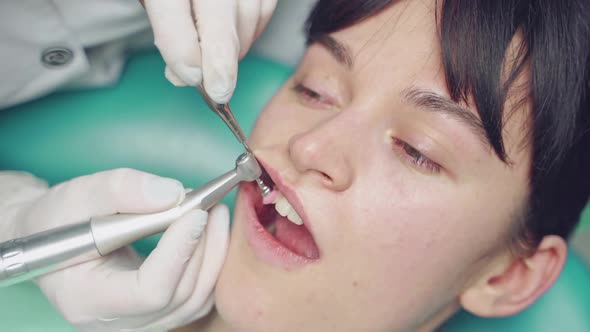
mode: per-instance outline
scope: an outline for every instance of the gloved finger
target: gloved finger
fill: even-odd
[[[214,287],[226,257],[229,241],[229,225],[230,219],[229,210],[227,206],[223,204],[218,204],[210,210],[210,223],[206,225],[207,239],[205,243],[205,256],[200,271],[197,285],[195,295],[211,293]]]
[[[239,56],[240,60],[245,55],[251,46],[254,40],[257,27],[260,16],[260,10],[261,0],[240,0],[237,2],[238,6],[238,14],[237,18],[238,26],[238,34],[240,47]]]
[[[174,81],[170,80],[171,74],[165,75],[174,85],[186,85],[195,86],[202,82],[201,52],[199,44],[199,39],[191,11],[191,3],[187,0],[177,0],[173,1],[161,0],[145,0],[145,7],[154,33],[155,43],[166,63],[169,71],[175,74]]]
[[[195,252],[191,258],[178,285],[170,305],[165,309],[157,313],[149,323],[143,320],[143,328],[137,330],[140,331],[149,331],[155,328],[165,326],[162,324],[171,324],[175,326],[183,325],[190,322],[179,322],[176,316],[174,316],[169,319],[163,319],[182,306],[193,296],[199,276],[204,256],[205,246],[207,239],[207,233],[203,232],[202,236]],[[199,318],[194,316],[192,320],[196,320]]]
[[[167,65],[166,65],[165,69],[165,73],[164,75],[167,80],[175,86],[179,87],[186,86],[188,85],[181,79],[181,78],[177,76],[171,68]]]
[[[205,245],[207,242],[208,236],[207,232],[203,232],[200,242],[187,265],[187,267],[179,283],[173,298],[174,307],[178,307],[189,299],[192,295],[199,278],[199,272],[201,269],[202,264],[204,260],[205,249]],[[209,220],[211,220],[211,214],[209,214]]]
[[[39,197],[48,191],[48,186],[46,182],[36,177],[29,173],[21,171],[0,171],[0,182],[2,185],[2,189],[0,193],[0,207],[31,201]]]
[[[193,0],[194,13],[196,18],[201,50],[204,88],[209,96],[217,103],[227,103],[233,94],[235,88],[237,76],[237,66],[240,47],[237,30],[237,5],[235,0]]]
[[[32,231],[41,231],[43,226],[49,228],[77,221],[82,221],[94,216],[108,215],[118,213],[147,213],[159,211],[173,207],[184,198],[184,192],[182,184],[176,180],[162,177],[132,169],[123,168],[93,174],[76,178],[53,187],[34,204],[29,211],[31,219],[40,218],[44,220],[43,225],[29,225],[36,228]]]
[[[214,287],[224,262],[227,251],[229,240],[229,210],[224,204],[219,204],[210,211],[209,223],[207,223],[204,261],[199,272],[198,281],[194,290],[191,296],[183,305],[179,307],[170,314],[158,321],[153,323],[153,326],[169,326],[174,323],[181,322],[188,323],[206,315],[212,307],[208,301],[212,301],[212,295]]]
[[[207,238],[207,233],[203,232],[198,245],[187,265],[170,303],[166,308],[154,314],[149,322],[148,326],[161,326],[160,323],[152,323],[159,320],[160,318],[168,315],[186,302],[193,294],[195,288],[195,284],[198,282],[199,274],[204,257],[205,245]],[[132,325],[135,326],[141,326],[148,323],[144,317],[138,317]]]
[[[161,238],[156,248],[148,257],[138,270],[130,270],[122,271],[110,270],[107,275],[88,274],[88,285],[92,285],[77,295],[83,298],[92,299],[92,307],[87,308],[87,312],[91,312],[101,317],[106,318],[154,313],[163,309],[169,304],[188,263],[194,252],[207,222],[207,212],[194,209],[171,225]]]
[[[191,315],[185,316],[183,320],[178,320],[181,318],[177,316],[173,317],[168,317],[159,321],[152,323],[142,327],[135,330],[137,332],[146,332],[153,331],[159,328],[167,330],[172,330],[178,327],[187,325],[204,317],[213,309],[214,305],[214,295],[215,294],[211,293],[204,302],[204,304],[195,312]]]
[[[88,293],[87,289],[93,280],[109,278],[114,271],[133,270],[138,269],[143,260],[131,247],[124,247],[104,257],[90,261],[62,270],[42,276],[35,280],[42,291],[67,320],[83,331],[108,331],[103,328],[104,322],[96,319],[95,313],[90,311],[95,307],[96,293]],[[109,319],[105,321],[110,324],[113,320]]]
[[[147,324],[141,327],[133,328],[132,332],[142,332],[165,331],[172,331],[178,328],[178,327],[185,326],[202,318],[208,313],[210,312],[214,305],[214,298],[213,294],[209,296],[201,310],[195,313],[195,315],[190,319],[185,321],[169,320],[161,320]]]

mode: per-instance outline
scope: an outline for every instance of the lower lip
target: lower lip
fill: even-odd
[[[255,209],[255,201],[260,198],[260,194],[257,190],[255,185],[251,183],[247,183],[240,186],[240,192],[238,202],[238,206],[244,213],[245,230],[247,239],[256,256],[261,260],[271,265],[288,270],[292,270],[310,263],[317,261],[316,259],[311,259],[299,255],[290,250],[277,240],[261,225]]]

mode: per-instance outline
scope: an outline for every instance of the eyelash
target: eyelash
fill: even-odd
[[[394,146],[402,150],[398,152],[403,155],[402,157],[415,166],[421,168],[421,169],[433,174],[437,174],[440,172],[441,166],[438,164],[432,161],[420,152],[410,145],[405,142],[400,140],[396,138],[392,138]]]
[[[329,101],[319,93],[311,89],[300,83],[296,83],[292,88],[295,93],[305,101],[309,103],[317,103],[322,104],[318,106],[331,106]]]
[[[436,174],[440,172],[441,166],[432,161],[410,145],[405,142],[395,138],[392,138],[394,146],[396,146],[401,149],[400,153],[405,154],[402,157],[415,166],[430,173]],[[328,102],[322,95],[300,83],[297,83],[292,89],[302,98],[308,102],[315,103],[328,104]]]

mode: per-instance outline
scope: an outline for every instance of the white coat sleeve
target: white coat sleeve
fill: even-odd
[[[92,0],[20,0],[16,1],[0,1],[0,78],[0,109],[5,108],[41,97],[57,90],[85,86],[102,86],[116,82],[123,66],[126,55],[130,49],[137,48],[138,40],[143,38],[146,42],[141,46],[152,45],[154,39],[142,37],[149,31],[149,23],[141,5],[137,1],[119,0],[96,1]]]

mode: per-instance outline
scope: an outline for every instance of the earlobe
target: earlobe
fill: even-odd
[[[545,236],[536,250],[531,256],[524,258],[516,258],[506,261],[505,259],[497,261],[494,268],[480,277],[477,281],[460,295],[459,301],[464,309],[482,317],[499,317],[515,314],[525,309],[538,299],[556,280],[564,266],[567,255],[567,245],[564,239],[558,236]]]

